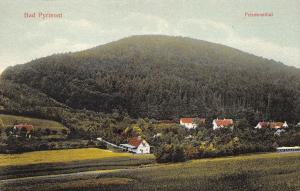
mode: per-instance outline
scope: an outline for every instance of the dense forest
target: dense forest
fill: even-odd
[[[245,118],[249,121],[255,123],[260,120],[272,120],[287,121],[294,124],[299,120],[300,112],[300,69],[289,67],[281,63],[259,57],[222,45],[189,38],[152,35],[143,35],[130,37],[80,52],[59,54],[37,59],[25,64],[7,68],[1,76],[2,83],[7,82],[17,84],[22,88],[32,92],[32,96],[43,95],[46,100],[52,100],[53,106],[57,104],[61,107],[107,113],[111,113],[116,110],[121,113],[127,113],[134,118],[143,117],[159,119],[174,119],[184,116],[213,118],[218,117],[224,117],[237,119]],[[42,101],[40,105],[47,104]]]
[[[159,162],[178,162],[188,159],[239,154],[243,153],[273,151],[278,146],[288,146],[299,145],[300,129],[296,125],[300,119],[300,69],[287,66],[281,63],[252,55],[226,46],[188,38],[153,35],[143,35],[130,37],[80,52],[59,54],[37,59],[25,64],[7,68],[0,76],[0,113],[29,116],[57,121],[71,129],[65,140],[58,139],[44,140],[34,131],[32,139],[16,138],[10,135],[11,127],[6,127],[1,130],[0,151],[4,153],[51,149],[82,147],[98,144],[92,141],[97,137],[102,137],[116,144],[125,143],[130,137],[141,136],[149,142]],[[178,123],[168,124],[160,124],[158,120],[170,119],[176,122],[181,117],[206,117],[205,127],[189,130],[181,127]],[[260,120],[288,121],[289,127],[282,135],[276,135],[273,129],[253,129],[254,125]],[[213,131],[211,127],[211,120],[218,117],[234,118],[235,126],[234,130],[224,129]],[[82,146],[79,140],[90,140]]]

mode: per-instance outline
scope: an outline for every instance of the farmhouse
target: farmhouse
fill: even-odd
[[[131,152],[138,154],[146,154],[150,153],[150,145],[144,140],[140,137],[135,137],[130,139],[129,138],[128,144],[120,144],[120,147],[125,149]]]
[[[287,128],[288,126],[287,122],[285,120],[284,124],[283,122],[259,122],[254,128],[260,129],[263,128],[269,128],[276,129]]]
[[[234,125],[234,123],[232,119],[214,119],[212,125],[213,123],[213,130],[219,129],[222,128],[229,128],[233,129]]]
[[[194,118],[181,118],[180,121],[180,125],[184,126],[184,127],[189,129],[193,129],[197,127],[197,124],[194,123]]]
[[[196,129],[194,128],[198,127],[198,125],[203,126],[205,125],[205,119],[203,118],[181,118],[180,121],[180,125],[184,126],[185,128],[192,129]]]
[[[16,136],[21,134],[19,133],[22,131],[26,131],[26,132],[25,136],[29,138],[31,138],[31,135],[33,131],[33,125],[21,124],[17,125],[14,125],[13,129]]]

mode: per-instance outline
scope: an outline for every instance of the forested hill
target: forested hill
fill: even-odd
[[[7,68],[1,75],[1,79],[12,83],[25,85],[42,93],[70,108],[91,110],[108,113],[113,111],[126,112],[133,117],[144,117],[160,119],[167,119],[185,116],[220,117],[245,118],[252,121],[264,120],[285,120],[292,122],[300,121],[300,69],[289,67],[281,63],[259,57],[222,45],[189,38],[152,35],[143,35],[130,37],[80,52],[53,55],[35,60],[25,64]]]

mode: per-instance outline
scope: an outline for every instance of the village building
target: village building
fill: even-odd
[[[30,138],[31,138],[31,135],[33,131],[33,125],[24,124],[20,124],[18,125],[14,125],[13,129],[15,136],[20,136],[21,131],[26,131],[25,137]]]
[[[150,146],[145,140],[140,137],[136,137],[129,139],[129,140],[127,144],[120,144],[120,147],[127,150],[127,151],[132,152],[138,154],[149,154],[150,152]]]
[[[296,146],[292,147],[279,147],[277,148],[277,152],[300,152],[300,146]]]
[[[181,118],[180,121],[180,125],[181,125],[188,129],[194,129],[198,127],[198,125],[203,126],[205,126],[205,119],[203,118]]]
[[[288,125],[286,121],[284,122],[259,122],[254,128],[260,129],[265,128],[279,129],[284,128],[288,128]]]
[[[214,130],[222,128],[228,128],[233,129],[234,125],[234,123],[232,119],[214,119],[212,125],[213,123],[213,130]]]
[[[193,129],[197,127],[197,124],[194,123],[194,118],[181,118],[180,121],[180,125],[184,126],[184,127],[189,129]]]

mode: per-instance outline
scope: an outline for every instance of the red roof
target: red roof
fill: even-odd
[[[142,138],[138,137],[133,137],[135,138],[130,138],[128,144],[132,145],[133,146],[138,147],[142,142],[143,141]]]
[[[216,119],[215,121],[217,125],[217,126],[221,126],[228,127],[233,125],[233,120],[231,119]]]
[[[20,129],[24,128],[29,132],[33,130],[33,125],[26,125],[21,124],[13,126],[18,129]]]
[[[183,123],[193,123],[194,118],[182,118],[179,120]]]
[[[262,129],[263,128],[276,128],[274,129],[282,128],[284,123],[282,122],[259,122],[259,123]]]
[[[261,128],[265,128],[269,127],[269,122],[259,122],[259,123],[261,127]]]
[[[280,122],[271,122],[270,125],[271,128],[276,128],[274,129],[282,128],[284,123]]]

